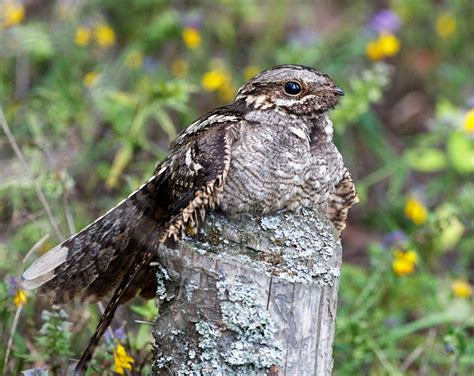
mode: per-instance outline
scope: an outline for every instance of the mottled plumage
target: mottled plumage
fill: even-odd
[[[172,144],[170,155],[157,167],[153,177],[121,203],[96,221],[37,260],[24,274],[24,287],[38,288],[51,295],[53,302],[64,303],[76,296],[99,299],[114,292],[95,334],[78,367],[79,373],[85,368],[98,341],[109,323],[118,304],[137,294],[147,297],[153,296],[155,280],[150,264],[159,245],[163,243],[179,241],[185,233],[194,234],[199,222],[203,220],[207,210],[218,209],[230,215],[236,215],[240,212],[271,213],[282,209],[296,211],[304,207],[318,207],[326,212],[339,233],[344,229],[348,208],[358,201],[354,185],[338,151],[332,141],[332,124],[326,112],[336,106],[342,93],[330,77],[311,68],[285,64],[260,73],[241,88],[232,104],[216,109],[196,121],[180,134]]]

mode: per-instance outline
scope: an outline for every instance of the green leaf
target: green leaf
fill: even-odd
[[[133,156],[133,145],[131,142],[125,141],[121,148],[117,153],[115,157],[110,170],[110,174],[106,181],[106,186],[109,188],[116,188],[118,185],[119,179],[132,158]]]
[[[42,58],[46,59],[52,56],[54,52],[54,48],[49,35],[43,29],[40,25],[25,25],[19,28],[18,28],[16,36],[19,44],[19,48],[23,51],[29,53],[35,57]]]
[[[436,209],[435,214],[437,215],[439,222],[439,228],[434,243],[435,250],[443,251],[453,249],[460,241],[464,233],[464,226],[456,214],[456,208],[452,205],[446,203]]]
[[[452,133],[449,138],[447,144],[447,153],[451,162],[451,163],[455,170],[461,173],[467,173],[474,172],[474,140],[468,137],[466,133],[459,131]]]
[[[446,156],[443,152],[436,148],[415,148],[407,151],[405,155],[406,155],[407,161],[411,168],[417,171],[424,172],[434,172],[439,171],[445,168],[447,164]]]
[[[155,105],[153,109],[154,116],[156,120],[160,125],[162,129],[166,132],[170,139],[174,139],[176,136],[176,130],[173,123],[171,119],[165,111],[159,105]]]
[[[130,307],[132,311],[138,314],[144,318],[146,320],[150,320],[154,319],[157,315],[158,311],[154,300],[149,300],[146,304],[142,305],[133,305]]]
[[[398,327],[394,329],[389,333],[380,339],[385,342],[391,342],[408,336],[417,331],[424,330],[428,328],[445,324],[453,324],[461,321],[465,326],[470,326],[474,325],[474,319],[464,312],[460,313],[452,312],[441,312],[426,316],[420,319]]]

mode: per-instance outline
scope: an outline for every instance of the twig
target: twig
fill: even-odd
[[[147,325],[152,326],[154,325],[154,323],[149,321],[143,320],[134,320],[134,323]]]
[[[10,352],[13,344],[13,337],[15,333],[19,318],[21,311],[23,307],[23,302],[17,308],[15,315],[10,332],[9,339],[8,339],[4,362],[4,371],[5,371],[9,357]],[[27,253],[23,259],[21,264],[24,264],[30,255],[34,252],[49,238],[48,233],[39,240],[33,246]]]
[[[426,350],[422,359],[422,363],[420,369],[418,373],[420,375],[429,375],[428,368],[429,361],[427,357],[430,353],[430,349],[433,347],[435,338],[437,331],[434,327],[429,332],[425,347]],[[449,375],[452,376],[454,375]]]
[[[5,355],[4,362],[4,367],[3,371],[6,373],[3,374],[7,374],[5,371],[8,365],[8,362],[10,353],[13,343],[13,337],[15,333],[16,329],[23,306],[22,302],[17,308],[12,325],[10,332]]]
[[[71,237],[77,232],[76,229],[75,223],[69,203],[68,194],[69,193],[66,185],[62,176],[61,175],[59,180],[62,187],[62,194],[64,210],[69,231]],[[35,141],[39,148],[45,155],[49,165],[50,169],[54,170],[54,161],[52,157],[48,147],[39,139],[35,136]],[[35,121],[33,117],[31,121]]]
[[[436,329],[431,329],[428,334],[427,341],[426,339],[425,343],[418,346],[411,352],[405,360],[400,367],[400,369],[404,374],[408,369],[418,357],[420,357],[427,348],[431,346],[433,342],[437,332]]]
[[[63,196],[63,204],[67,222],[69,230],[71,236],[75,234],[77,232],[76,229],[75,223],[69,203],[68,194],[64,189]]]
[[[45,234],[41,239],[36,242],[33,246],[27,253],[24,257],[22,261],[22,264],[24,264],[31,255],[33,253],[37,251],[44,243],[49,237],[49,234]]]
[[[388,375],[393,376],[400,376],[403,374],[399,371],[390,363],[385,354],[376,343],[375,341],[374,341],[369,337],[366,338],[366,343],[369,347],[374,353],[380,362],[381,364],[387,372]]]
[[[0,123],[7,138],[22,166],[32,180],[34,184],[35,189],[37,196],[45,210],[48,217],[50,223],[56,235],[59,239],[64,239],[64,237],[60,230],[56,220],[53,215],[52,211],[42,191],[40,186],[37,182],[32,173],[27,162],[12,133],[6,121],[2,107],[0,107]]]

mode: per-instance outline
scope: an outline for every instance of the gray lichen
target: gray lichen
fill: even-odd
[[[282,342],[293,336],[284,334],[289,330],[288,321],[274,321],[269,310],[270,295],[273,307],[283,315],[290,310],[285,295],[273,295],[272,280],[277,278],[279,289],[285,284],[303,286],[302,291],[320,291],[337,286],[340,262],[340,243],[333,227],[325,217],[310,210],[304,210],[298,214],[279,213],[265,216],[243,215],[238,219],[228,218],[211,212],[196,238],[185,238],[177,250],[166,249],[159,253],[161,269],[157,274],[159,288],[157,295],[162,305],[154,332],[156,343],[154,362],[154,375],[267,375],[272,366],[286,367],[287,347]],[[304,342],[311,337],[303,336],[300,340]],[[261,276],[263,283],[256,281]],[[297,339],[292,339],[292,347]],[[246,267],[250,275],[246,275]]]
[[[188,341],[182,345],[188,349],[188,361],[179,367],[178,375],[266,375],[270,367],[274,365],[280,365],[283,359],[283,353],[281,345],[274,340],[275,327],[267,310],[257,300],[255,287],[238,281],[231,284],[224,278],[216,284],[219,303],[222,320],[219,326],[205,320],[198,321],[194,326],[198,337],[197,346],[193,347]],[[163,366],[167,362],[161,362]]]
[[[201,252],[205,251],[213,253],[218,258],[232,259],[240,263],[252,263],[253,267],[269,273],[278,272],[279,276],[293,282],[317,283],[321,285],[332,284],[339,276],[339,265],[328,267],[326,262],[334,256],[334,244],[340,244],[331,222],[322,220],[313,210],[303,209],[300,215],[278,213],[261,217],[249,214],[243,215],[244,220],[236,221],[214,213],[210,214],[205,226],[200,230],[198,239],[185,239],[185,245],[190,248]],[[246,253],[242,253],[242,248],[246,249]],[[304,223],[300,220],[304,216]]]
[[[167,293],[166,283],[170,280],[168,273],[164,268],[160,266],[157,271],[156,274],[157,286],[156,291],[156,295],[157,299],[161,302],[168,298]]]
[[[225,280],[217,283],[221,311],[223,322],[226,328],[234,332],[236,339],[231,345],[230,349],[224,353],[224,359],[227,364],[234,366],[246,366],[249,372],[252,371],[265,370],[274,365],[280,365],[283,358],[282,346],[274,340],[275,326],[266,308],[257,302],[256,289],[253,285],[244,284],[239,281],[230,284]]]
[[[188,301],[191,301],[192,299],[192,295],[194,290],[198,288],[198,287],[193,280],[192,282],[192,280],[187,283],[186,283],[184,287],[185,291],[185,296]]]

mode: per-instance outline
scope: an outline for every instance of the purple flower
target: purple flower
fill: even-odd
[[[106,331],[103,336],[104,339],[107,344],[109,344],[113,342],[113,340],[110,330],[106,330]]]
[[[472,96],[468,97],[467,102],[467,106],[468,104],[469,108],[474,108],[474,95],[470,95]]]
[[[146,56],[143,61],[143,67],[146,73],[154,73],[158,67],[158,60],[152,57]]]
[[[393,316],[390,316],[386,318],[383,323],[386,327],[391,328],[393,328],[400,324],[400,320]]]
[[[7,291],[8,296],[14,296],[16,293],[18,284],[16,278],[13,276],[8,276],[5,280],[8,289],[8,293]]]
[[[190,13],[192,14],[187,14],[182,17],[182,24],[186,27],[191,27],[195,28],[200,29],[203,27],[203,20],[201,15],[197,13]]]
[[[393,246],[397,246],[402,245],[407,242],[407,238],[404,232],[400,230],[398,230],[390,233],[385,236],[382,241],[381,244],[384,248],[390,248]]]
[[[126,334],[123,326],[122,326],[114,330],[113,331],[113,335],[110,330],[107,330],[104,335],[104,338],[106,342],[110,344],[114,342],[114,340],[122,341],[126,339]]]
[[[314,29],[308,28],[303,28],[291,34],[289,39],[290,43],[292,43],[298,46],[302,47],[315,44],[318,39],[318,34]]]
[[[114,330],[114,334],[116,339],[121,340],[125,340],[126,338],[126,334],[123,326],[120,327]]]
[[[378,33],[382,33],[384,32],[389,33],[393,33],[397,31],[400,27],[400,18],[396,13],[388,9],[386,9],[379,12],[373,16],[370,22],[370,28]]]

